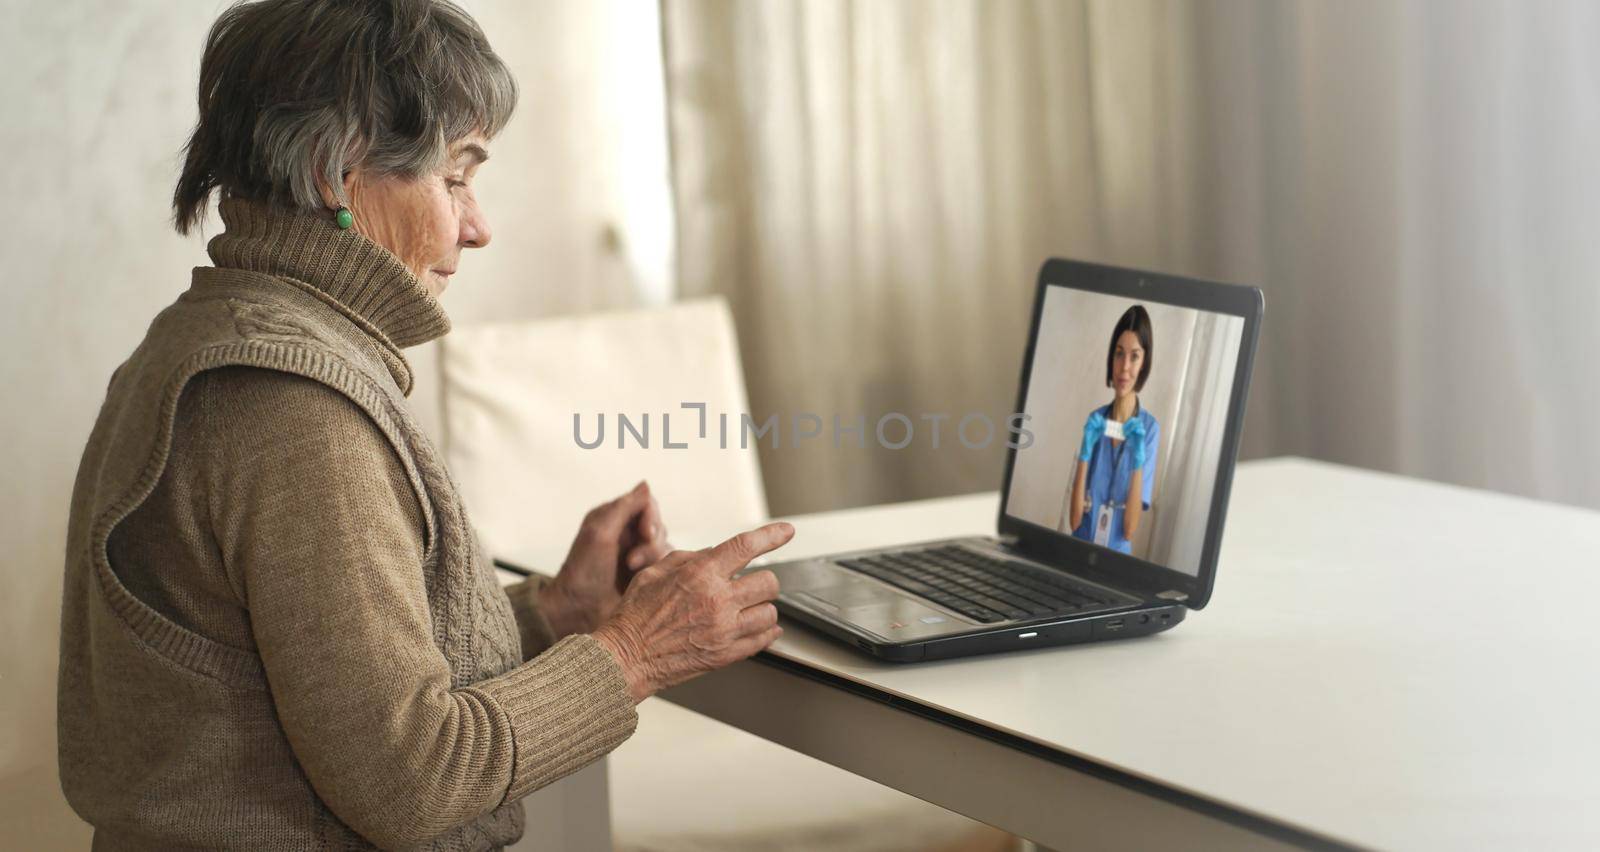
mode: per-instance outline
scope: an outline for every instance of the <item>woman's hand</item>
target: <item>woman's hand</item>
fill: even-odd
[[[1136,469],[1141,469],[1145,466],[1147,459],[1147,437],[1143,421],[1138,419],[1131,419],[1124,425],[1124,433],[1125,451],[1130,452],[1133,465]]]
[[[787,523],[775,523],[742,533],[706,551],[677,551],[636,574],[613,617],[593,633],[620,661],[633,696],[637,702],[661,690],[748,657],[768,647],[781,633],[773,600],[780,588],[772,571],[759,571],[736,579],[732,576],[757,557],[790,541],[795,530]]]
[[[1099,410],[1095,410],[1088,417],[1085,424],[1079,456],[1079,460],[1086,463],[1090,461],[1094,449],[1105,432],[1106,424],[1106,415]]]
[[[558,575],[540,590],[539,608],[558,637],[593,630],[612,615],[637,570],[656,562],[671,552],[658,503],[650,493],[648,483],[641,481],[633,490],[590,511],[584,519]]]

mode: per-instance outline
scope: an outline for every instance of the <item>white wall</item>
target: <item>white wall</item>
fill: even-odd
[[[180,147],[194,120],[194,92],[204,32],[223,4],[117,0],[40,3],[5,0],[0,40],[0,183],[8,193],[0,209],[0,260],[8,306],[0,312],[0,466],[0,581],[0,833],[18,849],[84,848],[88,834],[59,793],[55,763],[54,689],[62,552],[72,476],[111,371],[138,342],[153,315],[186,287],[190,267],[206,262],[202,237],[180,239],[166,223]],[[495,243],[467,259],[444,303],[457,323],[490,317],[509,318],[665,300],[671,292],[671,246],[656,4],[642,0],[478,0],[467,3],[523,85],[520,107],[480,177],[480,196],[496,228]],[[425,423],[437,423],[431,350],[415,349],[420,382],[413,398]]]

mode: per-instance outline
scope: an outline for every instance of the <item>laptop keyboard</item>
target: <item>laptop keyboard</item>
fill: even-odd
[[[984,555],[958,546],[950,545],[919,550],[891,552],[840,560],[836,564],[886,582],[983,623],[1074,613],[1115,604],[1105,592],[1061,574],[1018,562]]]

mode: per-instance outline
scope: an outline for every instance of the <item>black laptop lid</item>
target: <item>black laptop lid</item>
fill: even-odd
[[[1131,592],[1203,608],[1212,590],[1263,306],[1259,289],[1052,258],[1040,271],[1028,345],[1023,362],[1017,411],[1025,415],[1026,435],[1008,450],[998,530],[1026,554]]]

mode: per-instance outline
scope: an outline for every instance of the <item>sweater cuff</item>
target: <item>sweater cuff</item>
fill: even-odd
[[[533,661],[474,687],[495,704],[510,722],[514,754],[512,775],[505,801],[514,801],[603,757],[631,736],[637,725],[637,711],[620,664],[608,650],[589,634],[575,634],[561,640]]]
[[[538,606],[538,591],[551,579],[543,575],[533,574],[523,581],[504,588],[510,601],[518,628],[524,662],[532,660],[554,644],[557,638],[553,629]]]

